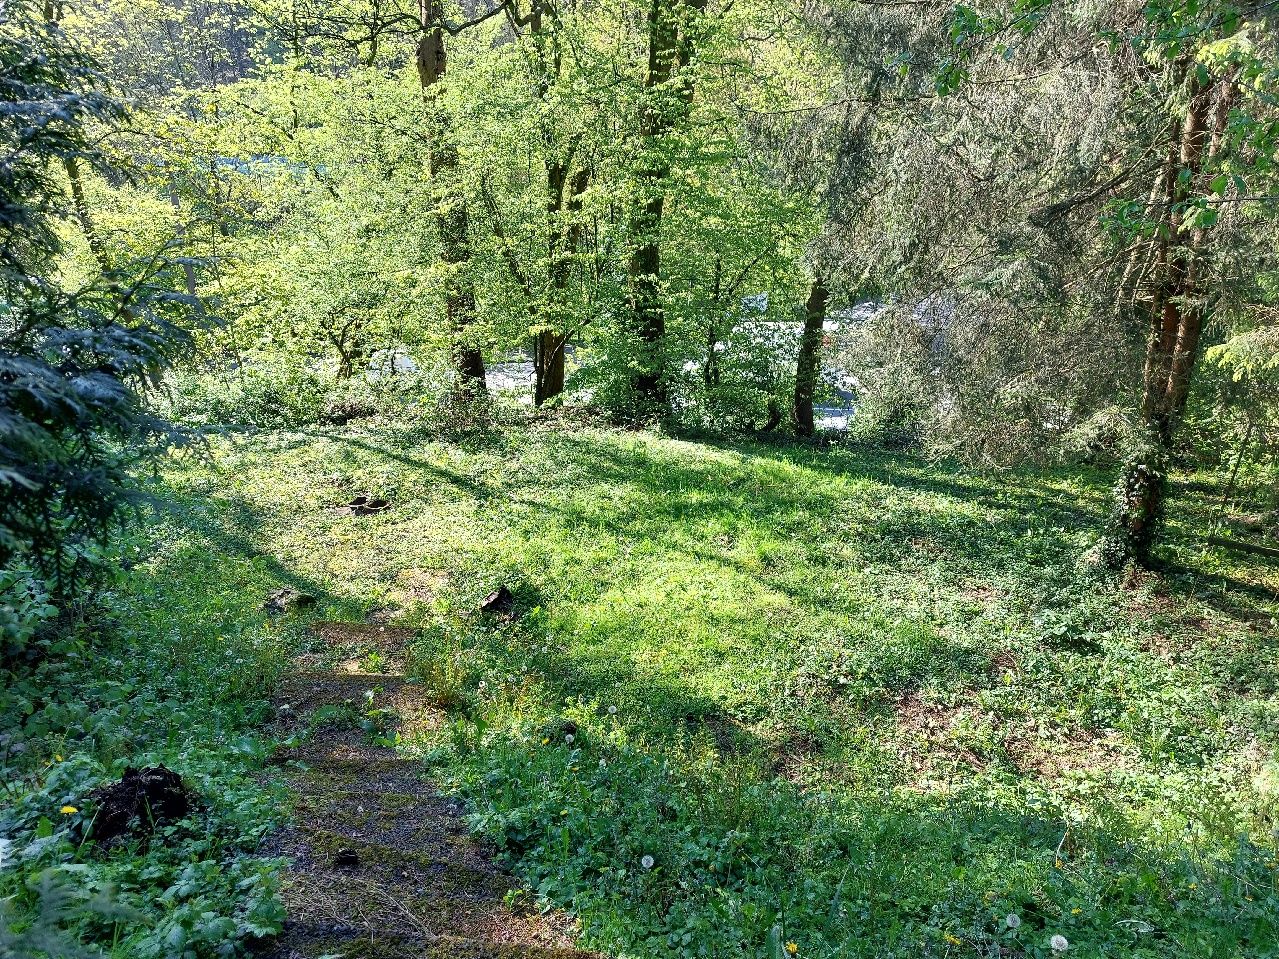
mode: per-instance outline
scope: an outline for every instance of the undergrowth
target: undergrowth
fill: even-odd
[[[166,522],[131,546],[135,571],[106,598],[110,626],[36,667],[50,695],[31,708],[45,728],[19,762],[21,798],[3,833],[37,857],[0,873],[10,904],[35,916],[37,865],[133,891],[138,917],[77,919],[75,935],[138,956],[200,909],[231,919],[215,954],[271,924],[270,867],[245,855],[280,800],[244,774],[262,758],[251,736],[270,680],[305,624],[273,625],[259,611],[263,597],[283,585],[316,595],[315,616],[357,620],[371,613],[416,632],[407,670],[452,718],[424,742],[435,777],[466,800],[473,828],[494,841],[539,902],[580,918],[584,944],[623,956],[1057,956],[1265,957],[1279,952],[1277,571],[1259,560],[1207,549],[1191,536],[1213,496],[1184,486],[1174,500],[1164,570],[1115,583],[1076,563],[1100,528],[1110,477],[1085,470],[980,475],[853,447],[687,441],[601,429],[504,428],[441,441],[395,424],[220,437],[211,464],[176,462],[165,474]],[[68,845],[72,818],[57,814],[139,755],[165,762],[195,781],[209,807],[176,845],[104,858]],[[388,499],[387,511],[359,518],[337,508],[358,494]],[[480,601],[503,583],[512,590],[510,613],[480,614]],[[186,886],[170,856],[220,864]],[[354,708],[328,719],[379,728],[379,718]],[[149,882],[178,892],[156,904],[139,900]],[[248,881],[247,894],[218,884]]]
[[[294,639],[266,622],[252,604],[255,575],[234,572],[171,527],[122,543],[116,562],[133,566],[84,609],[59,611],[46,604],[35,607],[11,586],[4,596],[6,615],[27,629],[8,628],[0,712],[0,955],[23,957],[206,957],[242,955],[250,942],[277,930],[284,916],[275,892],[277,863],[253,856],[258,841],[280,816],[286,798],[254,775],[271,748],[259,735],[268,710],[264,701]],[[92,790],[120,778],[126,768],[161,764],[179,773],[196,798],[191,815],[108,849],[86,839],[95,811]],[[161,565],[166,576],[151,575]]]

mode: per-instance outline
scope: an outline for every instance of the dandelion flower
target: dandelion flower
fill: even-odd
[[[641,866],[645,869],[652,869],[655,863],[653,856],[646,854],[641,859]]]
[[[1019,928],[1022,922],[1019,916],[1014,913],[1010,913],[1005,918],[1005,924],[1008,929],[1015,930]]]
[[[54,758],[56,762],[63,762],[63,756],[59,754],[55,754]]]
[[[60,808],[60,812],[65,815],[69,815],[77,813],[79,811],[76,807],[69,805],[64,805]]]
[[[542,745],[545,745],[549,743],[549,738],[547,737],[543,737],[541,741]]]
[[[1082,912],[1080,908],[1076,907],[1077,908],[1072,908],[1071,913],[1073,915],[1078,915]]]
[[[1054,934],[1050,940],[1050,947],[1054,953],[1063,953],[1067,951],[1069,947],[1069,943],[1066,937],[1059,934]]]
[[[786,952],[794,956],[798,951],[798,945],[793,941],[788,941],[785,946]]]
[[[962,945],[962,940],[952,934],[946,933],[944,939],[949,945],[958,946]]]

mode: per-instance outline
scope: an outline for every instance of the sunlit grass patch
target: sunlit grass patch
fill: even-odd
[[[305,582],[340,619],[375,614],[416,631],[409,670],[454,720],[443,731],[424,731],[436,773],[468,799],[475,827],[498,842],[539,897],[577,911],[592,943],[630,955],[758,955],[777,924],[803,956],[1049,952],[1051,935],[1065,936],[1073,954],[1261,955],[1275,943],[1274,799],[1276,732],[1275,572],[1175,542],[1169,574],[1123,587],[1093,577],[1075,562],[1099,526],[1108,478],[1086,472],[975,474],[857,448],[692,443],[643,434],[592,430],[508,432],[475,441],[401,443],[379,430],[272,435],[217,444],[215,467],[180,466],[168,480],[188,519],[219,543],[242,588]],[[334,509],[356,492],[388,498],[391,509],[359,518]],[[512,619],[479,615],[481,599],[504,583],[516,597]]]

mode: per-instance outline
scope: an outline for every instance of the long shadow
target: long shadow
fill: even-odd
[[[1044,526],[1031,520],[1048,503],[1020,490],[1011,501],[975,492],[972,486],[922,476],[894,459],[867,458],[854,464],[822,461],[816,464],[778,457],[775,446],[762,455],[748,446],[744,466],[726,469],[721,464],[689,465],[685,458],[653,455],[647,448],[631,452],[581,434],[557,434],[554,441],[593,487],[613,483],[641,494],[625,507],[602,496],[609,509],[575,510],[523,492],[546,486],[546,476],[530,476],[526,483],[508,475],[499,486],[344,432],[323,430],[310,435],[344,444],[424,473],[481,502],[501,501],[524,506],[541,515],[539,529],[552,515],[564,530],[585,526],[604,530],[625,542],[656,541],[663,548],[745,575],[800,602],[821,602],[822,596],[802,582],[750,566],[728,553],[669,534],[652,534],[653,526],[678,531],[697,521],[714,520],[732,528],[745,516],[776,534],[788,534],[793,541],[812,544],[814,562],[838,561],[851,531],[858,535],[858,553],[885,564],[900,564],[920,551],[971,568],[976,560],[991,574],[1026,565],[1016,537]],[[838,490],[801,489],[766,475],[770,464],[798,466],[852,479],[870,480],[890,488],[982,503],[1004,516],[998,523],[982,523],[963,516],[938,529],[935,515],[908,504],[858,523],[853,532],[843,520],[851,504]],[[1050,516],[1060,527],[1080,522],[1081,510],[1071,509]],[[1060,563],[1044,567],[1046,574],[1069,567],[1070,544],[1059,545]],[[750,495],[762,472],[767,487],[761,496]],[[742,454],[740,445],[722,444],[714,448]],[[643,533],[635,531],[642,521],[649,521]]]
[[[241,498],[220,500],[219,507],[226,515],[225,521],[213,516],[207,507],[178,498],[161,501],[154,508],[177,525],[190,530],[213,546],[211,556],[237,556],[265,570],[272,581],[314,597],[319,610],[325,607],[346,608],[352,605],[350,600],[335,593],[328,585],[283,563],[254,539],[254,532],[264,527],[264,513]]]
[[[547,487],[546,474],[505,474],[499,485],[341,430],[311,430],[305,435],[347,445],[429,476],[482,503],[507,502],[529,508],[540,532],[552,521],[561,529],[596,528],[627,542],[655,541],[660,547],[752,579],[801,603],[830,603],[819,576],[813,581],[743,562],[730,551],[680,535],[699,521],[730,528],[749,522],[807,547],[809,562],[819,565],[846,562],[850,556],[889,565],[907,565],[923,554],[931,564],[948,565],[957,575],[998,577],[1017,569],[1033,568],[1046,585],[1072,579],[1077,541],[1056,533],[1040,545],[1040,555],[1027,559],[1022,537],[1052,528],[1070,531],[1099,526],[1105,489],[1099,478],[1088,485],[1095,489],[1097,508],[1025,488],[1021,476],[1011,473],[998,493],[990,493],[990,477],[968,474],[937,476],[935,468],[902,454],[751,442],[702,442],[704,447],[744,457],[743,464],[699,463],[640,444],[633,451],[587,434],[558,433],[551,440],[574,467],[574,475],[607,494],[609,485],[636,493],[621,504],[602,494],[603,507],[572,508],[532,493]],[[957,514],[945,519],[907,499],[872,514],[863,498],[813,484],[787,484],[788,476],[771,474],[778,468],[801,469],[854,482],[868,482],[913,495],[921,494],[979,506],[996,515],[992,523]],[[1259,601],[1272,599],[1263,588],[1237,581],[1227,585]],[[580,479],[557,481],[551,476],[552,489],[580,491]],[[1188,588],[1174,582],[1170,588],[1180,591]]]

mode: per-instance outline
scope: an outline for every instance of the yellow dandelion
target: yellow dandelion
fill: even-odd
[[[944,939],[949,945],[958,946],[962,945],[962,940],[952,934],[946,933]]]
[[[69,805],[64,805],[60,808],[60,812],[65,815],[69,815],[77,813],[79,811],[76,807]]]
[[[1078,915],[1082,912],[1080,908],[1076,907],[1077,908],[1072,908],[1071,913],[1073,915]]]
[[[549,743],[549,738],[547,737],[543,737],[541,741],[542,744],[545,745]]]
[[[63,756],[59,754],[55,754],[54,758],[56,762],[62,762],[63,760]]]
[[[1192,890],[1197,889],[1197,883],[1195,882],[1191,882],[1188,887],[1188,888]]]
[[[785,946],[786,951],[791,955],[795,955],[798,951],[798,944],[792,941],[788,941]]]
[[[1055,861],[1055,868],[1061,869],[1063,865],[1062,860],[1058,858]]]

